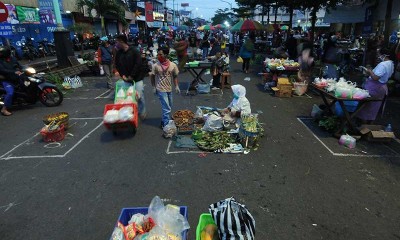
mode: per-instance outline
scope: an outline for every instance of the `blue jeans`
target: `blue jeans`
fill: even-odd
[[[14,93],[14,86],[8,82],[4,81],[3,80],[2,84],[6,92],[6,94],[4,100],[4,106],[8,108],[12,106],[12,102]]]
[[[202,58],[203,60],[207,58],[208,54],[209,48],[202,48]]]
[[[159,98],[161,104],[162,112],[162,120],[161,118],[162,126],[166,126],[171,119],[170,115],[172,107],[172,92],[161,92],[157,91],[157,95]]]
[[[137,91],[139,99],[138,100],[138,112],[140,116],[144,115],[146,113],[145,102],[144,91],[144,87],[143,80],[136,82],[135,83],[135,90]],[[118,82],[118,84],[122,87],[128,87],[133,85],[133,84],[123,81]]]

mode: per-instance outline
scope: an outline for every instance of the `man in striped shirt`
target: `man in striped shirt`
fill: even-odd
[[[157,54],[158,62],[152,66],[152,70],[150,73],[151,81],[153,88],[155,94],[159,97],[162,109],[161,128],[168,124],[169,120],[172,120],[170,115],[172,106],[172,82],[174,82],[175,89],[176,93],[180,94],[180,89],[178,83],[178,77],[179,71],[177,65],[169,60],[167,57],[169,53],[169,47],[163,47],[158,49],[158,56]]]

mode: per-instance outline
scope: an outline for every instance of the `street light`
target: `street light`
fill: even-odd
[[[219,0],[222,2],[228,3],[230,6],[230,11],[232,8],[232,3],[229,2],[224,0]]]

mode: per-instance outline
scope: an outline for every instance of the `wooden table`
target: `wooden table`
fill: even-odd
[[[184,68],[194,77],[193,81],[190,83],[186,93],[187,95],[190,90],[194,90],[199,83],[207,83],[207,81],[202,78],[202,77],[206,71],[210,69],[212,64],[211,62],[200,62],[198,66],[193,67],[188,64],[186,64]]]
[[[384,101],[381,99],[370,97],[360,100],[356,99],[338,98],[334,94],[323,89],[319,88],[314,84],[308,85],[317,92],[321,97],[325,105],[327,106],[324,112],[328,112],[334,114],[332,110],[332,106],[337,102],[339,103],[343,111],[344,117],[340,118],[341,119],[340,126],[338,130],[334,135],[342,134],[345,127],[348,126],[350,130],[355,131],[353,132],[358,132],[357,128],[354,122],[351,121],[354,119],[358,112],[364,108],[366,103],[374,101]],[[348,111],[343,101],[357,101],[358,103],[356,110],[352,114]]]

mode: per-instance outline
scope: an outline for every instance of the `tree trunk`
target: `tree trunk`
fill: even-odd
[[[81,43],[81,58],[83,58],[84,50],[83,41],[84,43],[83,38],[83,33],[82,36],[82,40],[80,41]]]
[[[274,23],[276,24],[277,22],[277,18],[278,6],[276,2],[275,9],[275,19]]]
[[[270,24],[270,7],[268,4],[267,11],[268,11],[267,14],[267,24]]]
[[[318,10],[315,6],[312,10],[311,15],[311,25],[312,23],[311,27],[310,40],[312,42],[314,42],[314,35],[315,29],[315,25],[317,18],[316,14]]]
[[[290,6],[289,8],[289,12],[290,16],[289,20],[288,33],[290,34],[292,28],[293,14],[293,10],[294,12],[293,6]]]
[[[262,6],[262,16],[261,21],[264,26],[264,15],[265,9],[263,4]]]
[[[104,18],[101,14],[100,18],[101,20],[101,32],[102,36],[105,36],[106,35],[105,28],[105,23]]]
[[[384,40],[384,46],[388,46],[389,43],[391,22],[391,13],[393,2],[393,0],[388,0],[387,5],[385,17],[385,23]]]

